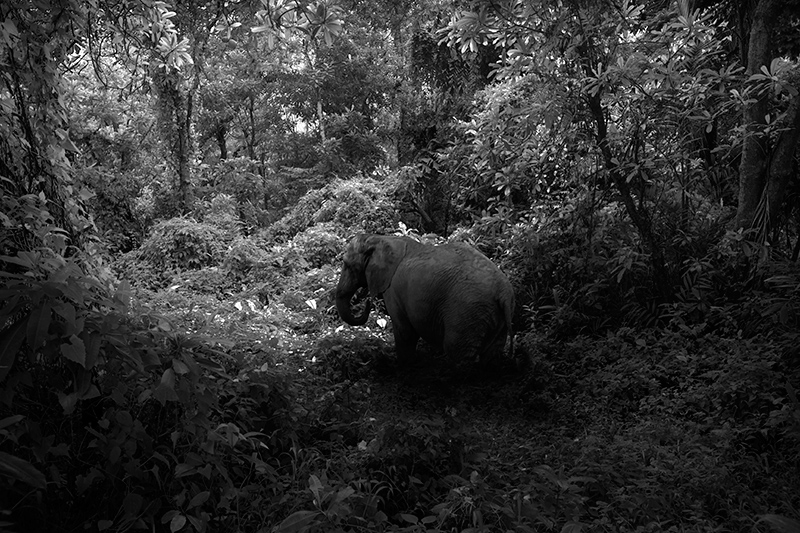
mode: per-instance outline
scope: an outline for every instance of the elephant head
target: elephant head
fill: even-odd
[[[389,287],[393,276],[404,254],[404,244],[398,241],[388,241],[374,235],[361,235],[354,238],[345,249],[344,258],[344,263],[336,291],[336,304],[340,317],[347,323],[354,326],[366,324],[372,305],[368,300],[365,309],[359,316],[354,315],[351,305],[351,298],[359,288],[368,287],[371,296],[378,297]]]

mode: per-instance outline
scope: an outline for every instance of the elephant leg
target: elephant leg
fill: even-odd
[[[416,348],[419,338],[419,336],[413,328],[399,326],[393,323],[395,344],[399,361],[410,361],[414,359],[416,354]]]
[[[420,336],[406,315],[401,300],[391,291],[384,294],[384,302],[389,315],[391,318],[397,356],[399,361],[410,361],[414,359],[416,354],[416,347]]]
[[[415,357],[417,344],[420,337],[416,331],[406,319],[399,317],[392,317],[392,323],[396,352],[400,361],[412,361]]]
[[[477,361],[479,357],[480,348],[471,335],[457,329],[452,329],[445,332],[443,347],[445,355],[448,359],[455,361]]]
[[[508,339],[508,327],[503,326],[491,337],[487,341],[480,351],[479,356],[490,359],[495,359],[502,356]]]

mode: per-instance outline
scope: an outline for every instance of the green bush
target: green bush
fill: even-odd
[[[312,268],[319,268],[325,265],[332,264],[342,253],[346,244],[345,240],[334,232],[336,227],[333,223],[321,223],[313,226],[297,234],[292,240],[294,244],[299,250],[301,254]]]
[[[172,181],[169,168],[165,164],[156,169],[160,174],[156,179],[142,189],[136,203],[136,211],[148,221],[166,220],[184,215],[184,209],[193,206],[183,206],[182,195],[178,189],[171,185]]]
[[[243,157],[225,159],[213,165],[200,165],[198,180],[200,184],[196,191],[197,197],[202,199],[213,198],[221,193],[235,199],[235,213],[244,226],[251,228],[257,228],[267,223],[273,216],[272,212],[284,206],[281,191],[282,185],[273,173],[263,168],[263,163]]]
[[[661,228],[668,269],[676,282],[667,298],[657,299],[651,259],[619,202],[599,203],[590,189],[571,193],[561,192],[559,201],[533,207],[525,216],[515,222],[508,209],[486,214],[464,233],[467,239],[473,241],[509,275],[516,290],[518,309],[516,327],[523,330],[529,323],[554,335],[567,338],[575,333],[600,334],[624,326],[665,326],[678,315],[688,323],[700,323],[710,318],[715,309],[727,302],[747,276],[735,268],[738,252],[721,250],[716,243],[722,232],[727,211],[706,206],[684,219],[683,230],[672,226]]]
[[[459,161],[459,154],[454,153],[451,147],[444,151],[439,151],[418,159],[412,164],[401,167],[396,172],[396,186],[394,192],[394,199],[402,221],[409,226],[417,228],[421,231],[445,235],[456,229],[458,224],[469,224],[472,218],[465,206],[457,201],[457,175],[461,170],[458,163],[453,169],[448,161]]]
[[[509,277],[515,289],[517,307],[514,323],[518,331],[533,327],[540,331],[544,330],[556,336],[572,336],[575,332],[598,333],[611,329],[622,321],[626,293],[636,287],[646,286],[648,269],[637,249],[635,239],[628,237],[631,227],[620,215],[621,206],[613,205],[595,213],[592,225],[587,228],[585,214],[587,198],[571,199],[565,196],[565,204],[560,209],[540,208],[531,212],[528,219],[511,225],[500,213],[484,216],[469,229],[456,232],[459,239],[471,242],[496,262]]]
[[[380,493],[381,485],[366,481],[360,481],[353,483],[346,483],[340,480],[331,479],[324,473],[320,476],[312,474],[308,477],[307,486],[308,497],[304,498],[303,504],[306,508],[295,512],[288,516],[273,530],[277,533],[287,533],[297,531],[347,531],[364,529],[370,531],[386,531],[389,524],[387,515],[379,509],[382,499]]]
[[[214,266],[210,267],[204,267],[200,269],[181,273],[179,280],[183,287],[187,288],[200,293],[212,294],[220,296],[227,292],[232,292],[236,288],[234,282],[235,278],[223,268]]]
[[[274,457],[286,451],[298,421],[288,408],[291,404],[290,382],[278,373],[241,371],[220,345],[202,338],[178,333],[169,322],[145,309],[131,309],[126,285],[111,291],[79,261],[52,256],[49,260],[30,252],[3,258],[4,270],[15,264],[23,273],[6,275],[0,319],[0,422],[0,453],[5,475],[0,477],[0,490],[4,495],[4,521],[25,531],[69,531],[90,526],[98,531],[136,528],[157,529],[166,524],[175,532],[188,524],[196,530],[256,530],[272,520],[267,502],[292,482],[277,471],[281,464]],[[282,436],[266,446],[265,441],[276,434]]]
[[[302,509],[291,514],[278,526],[278,531],[290,531],[297,520],[304,519],[315,530],[367,524],[373,531],[402,531],[401,525],[423,524],[453,527],[464,519],[469,520],[475,516],[448,503],[436,505],[450,494],[459,494],[460,473],[475,466],[482,455],[465,446],[468,437],[459,421],[451,417],[403,417],[391,420],[372,420],[368,428],[368,434],[343,461],[347,467],[339,473],[331,466],[321,475],[310,475],[308,485],[312,498],[304,497],[300,504]],[[336,414],[340,417],[349,411],[346,405]],[[423,527],[413,531],[442,531],[438,529],[428,530]],[[356,386],[351,386],[349,396],[355,393]],[[470,496],[462,493],[462,500],[468,500]],[[416,514],[423,514],[424,518],[418,519]],[[331,397],[340,398],[335,392]],[[349,427],[340,423],[339,428]]]
[[[293,278],[296,274],[307,271],[309,266],[303,255],[303,251],[291,242],[286,244],[277,244],[270,249],[271,261],[269,268],[273,271],[280,277],[284,279]]]
[[[334,333],[323,337],[318,340],[311,352],[312,358],[315,364],[312,368],[313,372],[326,377],[336,384],[348,380],[358,380],[369,376],[374,363],[382,358],[386,358],[392,353],[392,347],[384,340],[370,333],[356,332]]]
[[[150,235],[140,248],[140,257],[158,268],[175,269],[196,269],[206,266],[216,265],[222,260],[225,247],[226,234],[223,230],[214,226],[183,217],[178,217],[158,222],[152,229]]]
[[[790,513],[786,505],[773,506],[763,495],[800,493],[795,476],[765,472],[760,460],[767,454],[778,464],[797,456],[800,446],[797,434],[800,406],[792,396],[792,384],[800,381],[800,367],[783,342],[759,338],[749,339],[702,334],[688,328],[640,330],[623,328],[603,339],[579,337],[567,342],[544,341],[530,334],[520,344],[532,360],[531,372],[546,371],[545,379],[532,378],[526,381],[525,398],[535,410],[547,405],[549,424],[564,424],[576,440],[564,449],[560,460],[576,465],[571,475],[591,477],[594,481],[584,487],[581,519],[602,526],[625,524],[629,530],[672,521],[689,521],[702,531],[723,520],[732,530],[747,531],[752,517],[775,512]]]
[[[272,258],[271,254],[259,246],[257,240],[245,237],[240,237],[233,241],[225,253],[221,264],[221,268],[231,273],[234,277],[241,278],[246,278],[253,269],[262,269],[270,262]]]
[[[132,173],[106,170],[101,167],[76,168],[76,184],[85,186],[94,194],[88,201],[88,206],[108,248],[112,254],[129,251],[141,243],[148,220],[139,216],[133,200],[139,194],[141,187]]]
[[[238,204],[236,199],[232,196],[223,193],[219,193],[214,195],[210,201],[200,209],[196,207],[194,211],[200,211],[203,222],[221,230],[224,239],[222,244],[228,245],[241,235],[241,228],[242,224],[238,216]]]
[[[338,180],[327,186],[328,195],[327,199],[313,216],[313,222],[318,223],[330,221],[341,227],[346,228],[350,235],[360,231],[368,233],[388,233],[397,225],[397,215],[390,196],[395,183],[390,180],[380,181],[370,178],[361,178],[349,180]]]
[[[322,205],[325,200],[325,189],[313,189],[302,196],[294,207],[285,215],[266,230],[264,238],[271,241],[277,241],[284,242],[305,229],[311,226],[314,222],[313,215]]]
[[[358,232],[381,233],[390,232],[397,224],[397,215],[390,199],[393,184],[390,180],[380,181],[369,178],[359,178],[350,180],[337,180],[321,189],[312,190],[302,197],[293,209],[268,229],[266,238],[282,242],[292,239],[295,235],[316,224],[328,222],[332,222],[346,233],[343,237],[350,236]]]
[[[319,160],[318,167],[324,168],[326,172],[338,175],[348,175],[358,172],[371,172],[386,159],[378,136],[366,127],[367,122],[364,116],[357,112],[352,111],[346,114],[330,116],[326,127],[329,138],[319,150]]]
[[[137,249],[120,255],[113,259],[110,266],[120,280],[126,281],[136,288],[144,289],[157,290],[166,287],[170,282],[175,272],[173,268],[165,265],[156,265],[149,261],[144,259],[141,249]]]

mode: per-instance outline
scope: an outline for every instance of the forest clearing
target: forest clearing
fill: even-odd
[[[800,532],[800,179],[800,6],[789,0],[588,1],[282,0],[192,2],[23,0],[0,8],[0,532],[138,531],[203,532]]]

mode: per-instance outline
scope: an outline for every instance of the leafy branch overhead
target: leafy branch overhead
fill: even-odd
[[[148,13],[148,18],[150,38],[158,54],[159,61],[158,68],[180,70],[185,66],[194,64],[190,51],[190,43],[187,37],[180,38],[176,27],[172,20],[177,13],[168,9],[168,4],[156,1]]]
[[[260,24],[251,28],[252,33],[266,33],[269,46],[274,46],[276,39],[283,39],[293,32],[298,32],[313,40],[321,36],[329,47],[335,37],[341,33],[343,25],[341,18],[343,11],[338,5],[327,0],[312,2],[300,0],[261,0],[263,8],[256,13],[257,19]]]

